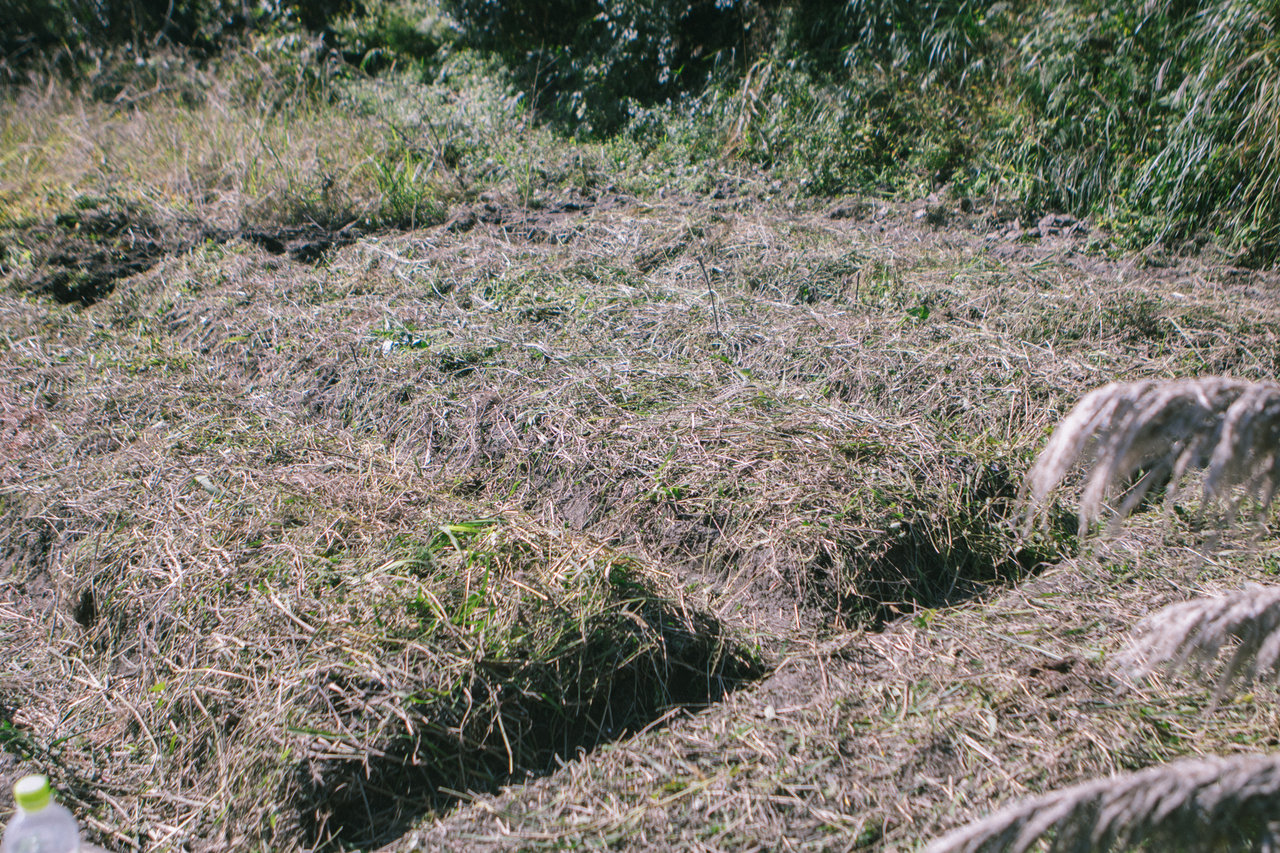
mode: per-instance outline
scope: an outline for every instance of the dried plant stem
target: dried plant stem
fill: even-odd
[[[979,853],[984,850],[1017,853],[1030,849],[1037,841],[1046,840],[1048,851],[1097,851],[1148,843],[1152,849],[1172,850],[1273,849],[1276,827],[1273,822],[1280,811],[1280,755],[1247,755],[1222,758],[1187,759],[1108,779],[1093,781],[1023,801],[931,843],[926,853]]]
[[[1163,664],[1180,667],[1190,662],[1200,665],[1216,660],[1225,646],[1232,650],[1218,684],[1219,695],[1235,679],[1251,680],[1261,675],[1274,674],[1280,669],[1280,587],[1252,585],[1224,596],[1197,599],[1166,607],[1147,618],[1139,627],[1135,640],[1116,663],[1141,677]]]
[[[1127,485],[1127,492],[1114,510],[1117,521],[1132,512],[1152,488],[1166,482],[1174,490],[1182,476],[1193,468],[1205,468],[1203,483],[1206,498],[1227,500],[1231,512],[1238,510],[1240,494],[1229,500],[1226,495],[1238,485],[1268,506],[1280,481],[1276,450],[1280,447],[1280,384],[1250,382],[1222,377],[1109,384],[1086,395],[1060,423],[1029,474],[1023,488],[1030,523],[1046,509],[1048,499],[1081,461],[1086,469],[1078,510],[1081,533],[1103,516],[1109,494]]]

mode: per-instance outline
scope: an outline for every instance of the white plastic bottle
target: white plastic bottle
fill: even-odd
[[[17,810],[5,829],[0,849],[0,853],[76,853],[80,848],[79,828],[73,815],[69,810],[54,801],[47,776],[31,775],[21,779],[13,786]]]

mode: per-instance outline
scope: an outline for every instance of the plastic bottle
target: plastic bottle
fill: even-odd
[[[0,849],[0,853],[76,853],[80,848],[79,828],[71,812],[53,800],[47,776],[33,775],[21,779],[13,786],[17,810],[5,829]]]

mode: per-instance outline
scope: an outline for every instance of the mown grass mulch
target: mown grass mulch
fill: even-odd
[[[1160,519],[1147,519],[1102,551],[1063,563],[1033,579],[982,600],[904,618],[880,633],[859,631],[794,646],[769,679],[670,729],[614,744],[546,779],[477,801],[385,848],[387,852],[436,849],[446,843],[474,849],[727,849],[920,850],[931,838],[1029,795],[1187,755],[1229,755],[1274,750],[1277,694],[1273,686],[1216,703],[1213,685],[1188,674],[1138,682],[1111,664],[1139,617],[1172,600],[1223,590],[1257,575],[1258,558],[1274,565],[1275,549],[1240,536],[1209,563],[1179,540],[1198,535],[1178,524],[1171,536]]]
[[[1038,575],[1078,546],[1060,527],[1018,537],[1016,489],[1049,427],[1085,390],[1106,380],[1219,372],[1274,379],[1277,308],[1267,276],[1139,268],[1076,255],[1077,243],[1002,245],[895,210],[862,218],[738,199],[637,199],[617,195],[548,197],[527,208],[498,195],[427,230],[365,236],[304,263],[246,240],[201,243],[164,257],[84,308],[28,292],[33,269],[13,267],[0,300],[0,508],[4,675],[0,677],[0,731],[11,765],[50,770],[97,840],[115,849],[334,849],[383,845],[420,822],[427,843],[465,837],[513,846],[611,841],[661,847],[732,844],[905,845],[1011,794],[1232,740],[1257,744],[1268,721],[1263,700],[1208,714],[1200,700],[1141,693],[1119,701],[1099,655],[1130,617],[1195,582],[1191,568],[1165,579],[1151,568],[1184,559],[1154,534],[1134,546],[1131,571],[1081,560]],[[555,773],[489,800],[485,791]]]

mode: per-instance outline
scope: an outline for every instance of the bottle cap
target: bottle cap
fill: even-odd
[[[29,775],[19,780],[14,786],[14,797],[19,807],[28,812],[38,811],[46,807],[51,799],[51,788],[47,777],[42,775]]]

